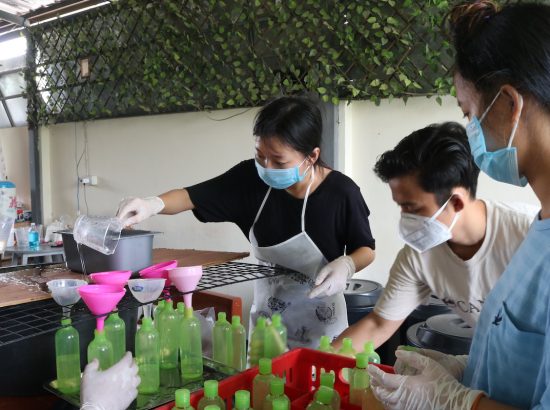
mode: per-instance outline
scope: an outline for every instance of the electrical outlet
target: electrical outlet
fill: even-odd
[[[80,178],[80,183],[84,185],[87,185],[94,186],[98,185],[98,177],[96,176],[86,176]]]

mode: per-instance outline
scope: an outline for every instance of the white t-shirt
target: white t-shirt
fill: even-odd
[[[466,261],[459,258],[445,242],[421,254],[406,245],[398,254],[391,269],[388,282],[374,309],[377,314],[387,320],[403,320],[419,305],[426,302],[431,293],[439,298],[473,328],[477,322],[481,309],[486,297],[504,271],[510,260],[524,238],[539,209],[529,206],[520,208],[508,204],[485,201],[487,211],[487,222],[485,238],[480,248],[472,258]]]

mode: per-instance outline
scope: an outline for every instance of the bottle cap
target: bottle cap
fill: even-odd
[[[272,403],[272,406],[273,410],[288,410],[288,405],[287,401],[283,398],[275,398]]]
[[[206,410],[220,410],[220,407],[216,405],[208,405],[203,409]]]
[[[184,303],[182,302],[178,302],[177,304],[177,308],[178,312],[183,313],[184,313],[185,307]]]
[[[270,392],[272,396],[279,396],[283,394],[284,394],[284,384],[283,380],[277,377],[272,380],[271,379],[270,388]]]
[[[70,318],[63,318],[61,321],[61,325],[63,326],[67,326],[71,325],[72,322]]]
[[[187,319],[192,318],[194,316],[193,309],[192,307],[185,307],[184,313],[184,317]]]
[[[360,353],[356,355],[356,366],[357,368],[366,369],[368,365],[368,354],[364,353]]]
[[[146,330],[150,330],[152,327],[153,329],[153,323],[152,319],[147,317],[142,319],[141,328],[145,329]]]
[[[321,386],[318,391],[317,397],[318,401],[322,403],[323,404],[330,404],[332,400],[334,394],[333,389],[329,388],[325,386]]]
[[[218,322],[225,322],[227,321],[226,317],[226,313],[224,312],[219,312],[218,315]]]
[[[272,363],[271,359],[267,358],[261,358],[259,361],[259,373],[263,375],[266,375],[271,374],[272,370]]]
[[[342,347],[346,349],[353,349],[353,343],[351,338],[344,338],[342,343]]]
[[[204,396],[208,398],[213,398],[217,397],[218,393],[218,381],[214,380],[206,380],[204,384]]]
[[[320,385],[325,387],[334,388],[335,378],[335,374],[331,372],[322,372],[320,378]]]
[[[176,407],[181,408],[187,407],[190,406],[190,391],[187,389],[177,389],[175,393],[175,399]]]
[[[282,318],[280,314],[279,313],[275,313],[274,315],[273,313],[271,320],[273,325],[277,327],[280,327],[282,324]]]
[[[240,316],[235,315],[233,316],[232,317],[232,326],[235,327],[239,327],[241,324],[241,320]]]
[[[330,339],[329,337],[325,335],[320,338],[320,344],[319,348],[323,350],[327,350],[330,349],[331,345],[330,344]]]
[[[238,410],[249,410],[250,406],[250,392],[245,390],[240,390],[235,393],[235,409]]]
[[[266,321],[265,317],[261,316],[259,318],[258,316],[256,323],[256,327],[263,328],[265,328],[266,325]]]

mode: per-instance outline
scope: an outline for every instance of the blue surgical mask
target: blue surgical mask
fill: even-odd
[[[527,183],[527,179],[519,174],[517,155],[517,148],[512,146],[519,121],[515,122],[510,136],[508,146],[491,152],[487,151],[485,139],[481,123],[500,94],[500,90],[482,115],[479,120],[474,116],[467,126],[466,129],[470,147],[475,162],[480,169],[492,178],[498,181],[524,187]],[[521,98],[520,103],[520,112],[521,110],[523,101]]]
[[[276,189],[285,189],[303,180],[308,172],[309,168],[301,175],[299,170],[300,166],[304,163],[307,158],[305,158],[300,164],[294,167],[282,169],[276,169],[266,168],[260,165],[256,159],[255,162],[259,177],[269,186]]]

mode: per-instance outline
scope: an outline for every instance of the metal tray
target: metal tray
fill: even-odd
[[[216,380],[220,381],[239,372],[236,370],[204,357],[203,362],[204,373],[202,378],[191,381],[186,381],[181,378],[179,367],[174,369],[161,369],[160,374],[160,391],[153,395],[139,394],[137,398],[128,408],[128,410],[146,410],[153,409],[175,400],[175,390],[182,388],[188,389],[192,392],[202,389],[205,380]],[[57,382],[54,380],[43,385],[45,389],[67,402],[79,408],[80,406],[80,393],[70,394],[64,394],[56,388]]]

